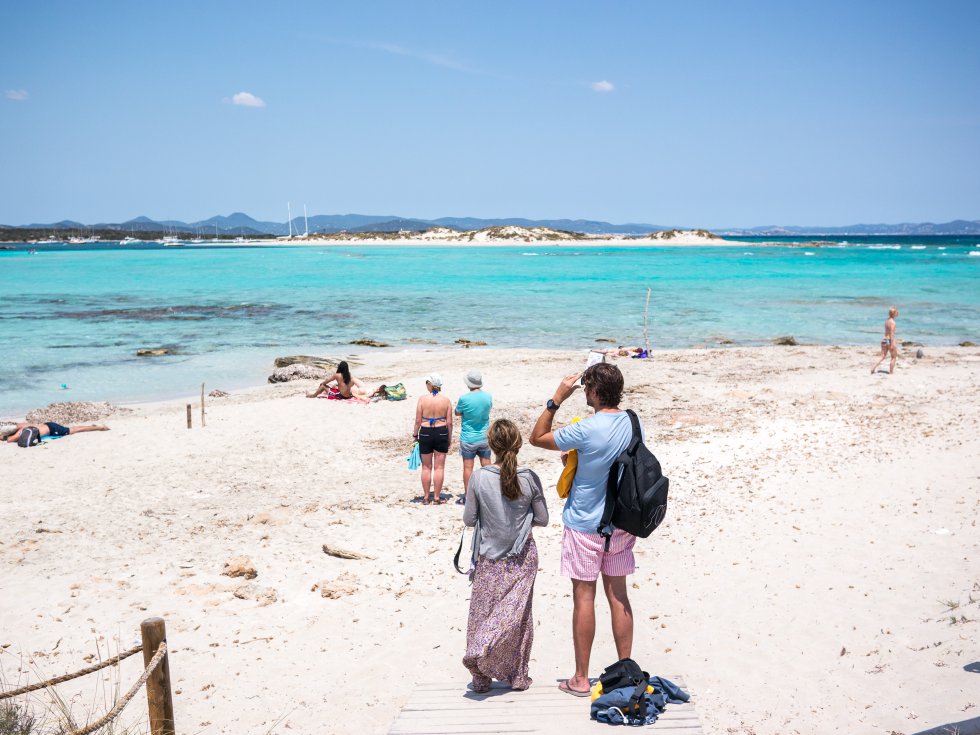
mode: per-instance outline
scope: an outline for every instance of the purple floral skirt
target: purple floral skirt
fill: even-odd
[[[532,600],[534,583],[538,567],[538,553],[532,536],[519,556],[493,561],[480,556],[477,562],[473,580],[467,630],[467,648],[463,663],[473,676],[473,687],[478,691],[489,689],[491,678],[506,682],[514,689],[526,689],[530,684],[528,669],[533,638]]]

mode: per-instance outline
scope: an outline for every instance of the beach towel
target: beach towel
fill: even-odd
[[[353,395],[349,398],[346,398],[341,395],[339,390],[335,387],[330,387],[326,393],[319,396],[319,398],[336,401],[346,402],[353,404],[366,404],[371,402]]]
[[[412,471],[417,470],[421,467],[421,457],[418,442],[414,442],[410,453],[407,460],[408,469]]]

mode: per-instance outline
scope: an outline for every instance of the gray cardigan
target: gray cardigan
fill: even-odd
[[[474,469],[469,481],[463,518],[465,525],[472,527],[479,521],[479,547],[474,555],[496,560],[518,555],[523,551],[530,535],[532,526],[546,526],[550,518],[539,477],[529,468],[519,468],[517,474],[523,495],[512,501],[505,498],[501,492],[499,468],[490,465]]]

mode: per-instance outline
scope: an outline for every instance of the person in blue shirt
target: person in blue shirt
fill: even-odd
[[[602,576],[603,587],[610,609],[613,635],[619,659],[631,657],[633,637],[633,615],[628,597],[626,577],[635,571],[633,548],[637,537],[615,528],[606,552],[604,538],[599,532],[605,503],[607,482],[612,465],[632,439],[632,425],[628,414],[620,409],[624,380],[618,366],[601,362],[589,367],[582,374],[572,374],[563,379],[534,426],[530,439],[531,445],[566,453],[572,448],[578,451],[577,469],[562,515],[564,527],[562,542],[561,574],[572,580],[573,606],[572,630],[575,659],[575,674],[558,685],[561,690],[575,696],[587,697],[590,693],[589,664],[595,632],[595,600],[598,576]],[[581,380],[587,404],[596,411],[593,416],[552,431],[555,413],[579,386]]]
[[[461,497],[464,501],[467,486],[474,467],[474,460],[479,456],[481,466],[488,466],[491,462],[491,450],[487,441],[487,433],[492,402],[492,396],[483,389],[482,373],[478,370],[470,370],[463,380],[470,392],[460,397],[456,405],[455,414],[461,417],[460,452],[463,462],[463,493]]]

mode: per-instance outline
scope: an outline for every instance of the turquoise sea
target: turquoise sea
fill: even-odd
[[[864,344],[875,350],[889,305],[900,307],[898,337],[930,345],[948,345],[968,340],[980,343],[980,237],[925,238],[867,237],[790,247],[755,242],[732,248],[588,247],[521,244],[513,247],[393,247],[321,246],[165,248],[151,245],[16,245],[14,250],[0,250],[0,415],[14,416],[29,408],[60,400],[138,401],[192,395],[204,380],[210,388],[230,390],[264,382],[275,356],[296,353],[342,355],[366,349],[348,346],[351,340],[367,336],[406,350],[420,347],[411,338],[450,344],[459,336],[498,347],[590,348],[598,337],[636,344],[642,337],[645,290],[651,287],[650,336],[655,349],[717,344],[723,337],[741,345],[765,344],[775,336],[791,334],[804,343]],[[136,358],[138,347],[175,346],[176,355],[159,358]],[[806,243],[802,238],[785,238],[780,242]]]

